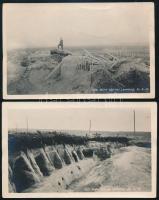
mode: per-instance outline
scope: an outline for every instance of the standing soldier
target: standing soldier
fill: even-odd
[[[63,39],[61,37],[58,45],[58,50],[60,47],[62,51],[63,49]]]

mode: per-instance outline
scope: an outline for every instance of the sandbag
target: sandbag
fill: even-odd
[[[54,151],[45,151],[46,155],[48,159],[52,165],[53,167],[54,165]]]
[[[94,150],[90,148],[86,148],[82,150],[82,152],[86,158],[87,156],[88,158],[93,157],[93,154]]]
[[[107,151],[110,155],[112,153],[112,149],[110,144],[108,144],[107,147]]]
[[[14,184],[10,182],[10,181],[9,179],[8,185],[9,193],[15,193],[16,192],[15,185]]]
[[[16,186],[17,192],[21,192],[22,190],[27,188],[31,186],[36,183],[39,183],[40,181],[39,177],[37,175],[34,170],[32,166],[24,152],[20,152],[20,156],[16,159],[14,164],[13,173],[14,181]]]
[[[71,161],[71,157],[68,151],[67,150],[66,148],[64,151],[64,160],[65,164],[69,165],[69,164],[73,163]]]
[[[64,165],[64,159],[63,161],[64,153],[64,145],[57,145],[54,149],[55,152],[57,152],[61,159]]]
[[[40,151],[38,155],[35,157],[36,163],[37,163],[39,167],[41,172],[42,172],[44,176],[49,176],[52,172],[54,169],[47,157],[43,149],[42,148],[38,151]]]
[[[54,153],[52,148],[50,147],[52,146],[46,146],[46,144],[43,148],[46,155],[49,161],[53,167],[54,169],[53,157],[54,159]]]
[[[75,150],[73,150],[72,153],[73,159],[74,157],[75,162],[78,162],[79,160],[78,156]]]
[[[53,166],[58,169],[62,168],[63,166],[62,160],[58,153],[55,149],[53,150],[47,147],[46,146],[45,151],[47,156]]]
[[[40,178],[44,177],[43,176],[42,172],[41,172],[39,167],[36,162],[33,154],[31,151],[32,150],[27,150],[27,153],[26,153],[29,160],[35,172],[39,177]]]
[[[84,159],[84,155],[80,148],[78,148],[76,152],[80,160],[83,160]]]
[[[16,192],[16,189],[13,178],[13,173],[11,168],[9,164],[8,171],[9,178],[8,176],[9,180],[8,184],[10,185],[8,185],[9,191],[10,192]]]
[[[9,164],[8,169],[9,178],[11,181],[13,177],[13,173],[11,168]]]
[[[95,152],[98,157],[99,158],[101,159],[99,160],[104,160],[110,157],[112,155],[108,152],[107,148],[100,148],[95,151],[97,152]]]
[[[55,151],[54,156],[54,164],[55,168],[59,169],[63,167],[62,161],[58,153]]]
[[[65,148],[67,151],[70,157],[72,162],[74,162],[75,161],[73,157],[72,152],[73,148],[70,146],[65,146]]]

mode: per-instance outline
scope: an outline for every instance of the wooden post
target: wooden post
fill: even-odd
[[[28,133],[28,118],[26,118],[27,126],[27,135]]]
[[[136,118],[135,113],[135,109],[134,112],[134,121],[133,119],[134,122],[134,135],[136,131],[136,125],[135,122],[136,123],[135,119],[136,121],[135,116]]]
[[[91,127],[91,119],[89,122],[89,133],[90,135]]]
[[[17,129],[18,129],[17,124],[16,122],[16,134],[18,132]]]

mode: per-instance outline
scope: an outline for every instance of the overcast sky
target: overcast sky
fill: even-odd
[[[134,122],[133,119],[133,108],[103,108],[62,108],[64,109],[58,108],[47,108],[29,109],[23,108],[25,109],[9,109],[8,114],[8,124],[9,128],[27,128],[27,118],[28,120],[29,128],[34,129],[50,129],[61,130],[59,129],[66,130],[89,130],[89,123],[91,119],[92,126],[91,130],[109,131],[133,131]],[[146,108],[138,108],[135,110],[136,114],[136,131],[151,131],[150,109]]]
[[[101,4],[103,3],[93,4],[73,4],[66,4],[8,4],[4,6],[4,36],[7,43],[7,48],[10,49],[14,48],[37,47],[47,47],[56,46],[60,37],[63,37],[65,46],[95,45],[113,45],[128,44],[133,45],[142,44],[148,44],[149,32],[152,24],[153,10],[153,3],[118,3],[114,4],[110,3]]]

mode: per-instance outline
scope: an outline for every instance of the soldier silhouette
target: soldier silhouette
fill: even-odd
[[[60,49],[63,50],[63,39],[61,37],[58,45],[58,49],[62,48]]]

